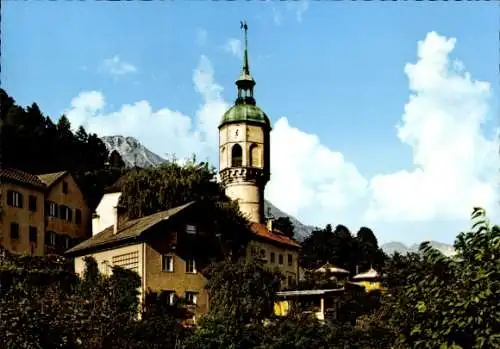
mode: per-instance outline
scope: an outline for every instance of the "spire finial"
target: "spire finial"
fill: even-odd
[[[245,41],[244,46],[243,65],[243,71],[246,75],[250,74],[249,70],[248,53],[248,26],[246,22],[247,21],[240,21],[240,29],[244,29],[244,35]]]

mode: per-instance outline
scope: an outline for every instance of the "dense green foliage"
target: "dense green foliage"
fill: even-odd
[[[96,206],[102,195],[104,188],[116,181],[123,172],[123,161],[116,152],[111,159],[104,144],[96,134],[90,134],[81,126],[73,133],[70,123],[66,116],[62,115],[56,124],[48,117],[43,114],[36,103],[24,108],[16,104],[13,98],[8,95],[5,90],[0,89],[0,120],[1,126],[0,145],[2,165],[5,168],[14,168],[35,174],[51,173],[66,170],[72,172],[85,195],[91,208]]]
[[[315,230],[302,242],[301,265],[305,268],[310,269],[317,268],[328,262],[347,270],[354,274],[368,270],[371,266],[377,269],[382,267],[387,257],[379,247],[374,233],[368,228],[362,226],[356,236],[353,236],[346,226],[338,225],[334,231],[329,223],[324,229]]]

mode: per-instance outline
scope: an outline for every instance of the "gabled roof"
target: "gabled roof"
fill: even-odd
[[[49,188],[52,186],[59,180],[67,174],[70,173],[67,171],[59,171],[61,172],[50,173],[37,175],[40,180],[45,183],[45,185]]]
[[[268,229],[266,225],[258,223],[251,223],[250,227],[253,234],[259,237],[272,242],[284,245],[295,248],[301,248],[300,244],[294,240],[284,235],[278,233],[272,232]]]
[[[143,233],[157,224],[174,216],[195,203],[193,201],[183,205],[151,215],[133,220],[127,221],[118,227],[118,232],[114,235],[114,225],[110,226],[92,237],[67,251],[66,254],[80,255],[84,254],[83,252],[90,249],[101,248],[115,243],[126,242],[140,237]]]
[[[361,273],[354,276],[353,279],[369,279],[376,278],[380,276],[378,272],[372,268],[370,268],[367,272]]]
[[[42,190],[46,190],[46,184],[37,176],[20,170],[7,168],[0,170],[0,179],[8,182],[12,182],[17,183],[21,185],[26,185],[38,188]]]
[[[349,271],[346,270],[335,266],[333,264],[327,263],[314,271],[316,272],[323,272],[321,273],[329,272],[335,274],[349,274]]]

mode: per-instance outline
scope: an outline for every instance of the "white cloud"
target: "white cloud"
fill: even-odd
[[[298,1],[287,2],[286,4],[279,5],[275,5],[275,3],[271,2],[272,13],[273,21],[276,26],[280,26],[282,24],[283,18],[286,13],[293,13],[297,22],[300,23],[303,21],[303,17],[309,8],[309,0],[300,0]],[[278,7],[283,6],[285,7]]]
[[[373,227],[383,241],[385,236],[402,240],[401,229],[416,235],[408,241],[420,241],[429,230],[418,233],[414,228],[419,224],[427,224],[424,229],[443,228],[443,222],[451,221],[455,230],[457,222],[467,222],[472,206],[479,205],[492,209],[497,198],[497,170],[500,164],[498,160],[496,142],[485,137],[481,127],[485,120],[488,107],[487,100],[490,92],[488,83],[473,80],[462,62],[449,60],[449,56],[455,45],[455,41],[430,32],[424,40],[418,43],[418,60],[407,64],[404,71],[408,78],[411,93],[396,131],[402,145],[412,147],[414,169],[365,178],[343,154],[327,148],[316,135],[306,133],[296,128],[284,116],[276,121],[271,136],[271,165],[272,179],[266,190],[266,197],[283,210],[295,215],[306,223],[319,225],[343,223],[355,231],[362,223]],[[105,102],[103,94],[95,91],[82,93],[71,102],[71,107],[66,113],[72,123],[81,123],[97,134],[119,134],[135,136],[157,154],[176,153],[180,158],[196,152],[201,159],[210,156],[212,162],[217,164],[218,122],[229,104],[222,96],[223,88],[215,82],[213,68],[207,57],[202,56],[197,67],[193,72],[193,83],[202,100],[195,116],[191,117],[167,108],[153,110],[147,100],[125,105],[111,113],[103,113]]]
[[[238,58],[241,58],[243,54],[243,46],[241,40],[235,38],[231,38],[225,43],[224,48],[224,50],[229,53]]]
[[[208,34],[206,30],[204,29],[200,28],[197,30],[196,39],[197,45],[201,47],[206,45],[208,37]]]
[[[490,87],[488,83],[472,80],[470,74],[464,71],[464,63],[458,62],[450,63],[449,55],[455,46],[456,40],[443,37],[431,31],[418,45],[418,59],[415,64],[407,63],[405,70],[412,93],[404,109],[401,124],[397,126],[397,134],[401,142],[412,148],[415,169],[411,171],[400,171],[392,174],[375,176],[370,182],[371,202],[365,217],[372,220],[393,221],[427,221],[435,219],[460,219],[468,216],[473,205],[477,205],[492,208],[496,205],[497,191],[497,172],[499,165],[496,142],[485,137],[481,129],[487,115]]]
[[[137,68],[132,64],[128,62],[124,61],[117,55],[113,56],[115,57],[105,59],[100,63],[99,71],[107,73],[113,76],[120,76],[137,72]]]

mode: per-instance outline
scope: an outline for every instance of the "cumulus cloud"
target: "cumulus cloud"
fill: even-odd
[[[473,205],[477,205],[492,208],[496,205],[497,193],[497,171],[500,164],[498,160],[496,141],[486,138],[481,128],[486,119],[490,87],[489,83],[473,80],[469,72],[464,72],[464,64],[458,61],[450,62],[449,56],[456,44],[456,39],[443,37],[431,31],[418,45],[418,59],[416,63],[408,63],[405,67],[405,73],[408,79],[411,94],[405,107],[401,122],[397,127],[397,134],[402,143],[412,148],[415,169],[411,171],[400,171],[392,174],[376,176],[370,180],[371,202],[365,217],[371,220],[398,221],[426,221],[434,219],[458,219],[467,217]]]
[[[235,38],[231,38],[225,43],[224,48],[224,50],[229,53],[238,58],[241,58],[243,54],[243,46],[241,40]]]
[[[275,122],[271,136],[271,166],[272,178],[266,190],[266,197],[284,211],[296,216],[307,224],[344,223],[354,230],[364,223],[372,227],[382,236],[396,236],[396,229],[419,234],[410,240],[419,241],[427,231],[415,231],[416,224],[426,224],[443,229],[443,222],[466,222],[472,206],[478,205],[493,209],[497,198],[497,172],[499,165],[496,142],[487,138],[482,130],[487,114],[490,89],[489,83],[473,80],[461,61],[449,59],[457,40],[440,36],[432,31],[419,43],[417,61],[406,65],[404,71],[408,79],[410,95],[395,130],[402,146],[410,147],[413,155],[414,168],[367,178],[342,154],[325,146],[316,135],[304,132],[291,125],[285,116]],[[105,100],[103,94],[97,91],[83,92],[73,100],[66,114],[73,124],[84,124],[91,131],[101,135],[116,134],[135,136],[157,154],[174,153],[181,157],[196,153],[217,163],[218,130],[217,126],[221,116],[230,105],[223,97],[223,88],[215,82],[213,66],[207,57],[201,56],[197,67],[193,72],[193,85],[203,99],[194,117],[166,108],[153,110],[147,100],[125,105],[110,113],[104,113]]]
[[[124,61],[117,55],[113,56],[115,57],[104,59],[101,63],[99,69],[102,72],[104,72],[116,77],[116,76],[120,76],[137,72],[137,68],[132,64],[128,62]]]
[[[110,113],[104,113],[105,97],[101,91],[84,91],[72,100],[68,109],[64,112],[74,126],[83,125],[91,132],[95,132],[99,135],[112,135],[117,134],[136,137],[146,144],[151,150],[162,156],[174,153],[180,158],[187,157],[194,153],[203,156],[213,155],[217,146],[217,125],[223,112],[228,108],[228,104],[221,98],[222,88],[213,81],[213,69],[211,63],[205,56],[201,56],[198,66],[193,73],[193,81],[195,88],[201,95],[203,102],[199,107],[195,117],[191,117],[180,112],[165,107],[154,111],[148,101],[144,100],[122,106],[117,110]]]

